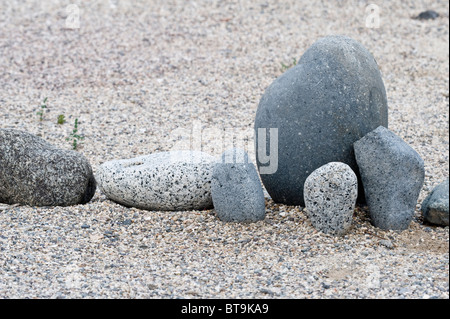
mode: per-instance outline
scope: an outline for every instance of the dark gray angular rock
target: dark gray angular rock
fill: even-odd
[[[328,36],[317,41],[304,53],[296,66],[290,69],[274,81],[266,90],[260,101],[255,118],[255,130],[258,136],[258,129],[278,128],[278,168],[274,174],[265,174],[260,170],[267,164],[260,157],[264,155],[260,148],[270,149],[270,139],[256,139],[257,162],[263,184],[274,201],[290,205],[304,205],[303,187],[307,176],[316,169],[330,162],[342,162],[348,164],[354,171],[358,172],[352,144],[369,132],[381,125],[388,127],[387,99],[384,84],[377,64],[371,53],[355,40],[344,36]],[[360,201],[364,201],[363,188],[358,191]]]
[[[212,179],[211,190],[214,207],[220,220],[228,222],[256,222],[265,218],[265,201],[261,183],[255,166],[249,161],[248,156],[243,150],[236,149],[232,149],[222,153],[222,162],[215,165]]]
[[[0,129],[0,202],[10,204],[18,203],[23,205],[38,206],[67,206],[88,203],[94,195],[96,190],[96,183],[90,163],[83,155],[75,151],[58,149],[41,138],[26,132],[10,129]]]
[[[446,180],[435,187],[425,199],[422,204],[421,209],[424,219],[428,222],[432,224],[443,226],[449,226],[449,179],[447,178]]]
[[[424,181],[424,162],[418,153],[399,137],[384,127],[381,126],[354,143],[355,154],[365,192],[366,201],[369,208],[372,223],[377,227],[388,230],[402,230],[407,229],[413,217],[418,197]]]
[[[336,162],[331,162],[313,171],[305,181],[304,190],[306,212],[313,226],[317,229],[327,234],[338,236],[342,236],[350,229],[356,202],[358,186],[356,174],[347,164]]]

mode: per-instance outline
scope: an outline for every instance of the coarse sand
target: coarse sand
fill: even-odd
[[[389,128],[413,147],[425,161],[426,175],[413,222],[405,232],[383,231],[371,226],[366,207],[356,208],[352,229],[346,236],[338,238],[315,231],[302,208],[276,204],[266,195],[266,220],[250,224],[224,223],[217,218],[214,211],[154,212],[124,207],[108,200],[99,189],[90,204],[69,207],[33,207],[0,205],[0,298],[444,298],[449,299],[449,229],[424,224],[419,206],[429,192],[449,175],[449,1],[346,1],[180,1],[11,1],[3,0],[0,5],[0,127],[24,130],[40,136],[56,146],[69,150],[72,144],[66,139],[72,131],[75,119],[79,118],[79,133],[86,136],[78,150],[88,158],[94,169],[107,160],[133,157],[172,149],[180,143],[189,141],[214,155],[220,155],[219,136],[251,134],[258,102],[267,86],[300,57],[307,48],[320,37],[332,34],[344,34],[361,42],[374,56],[381,70],[387,93],[389,108]],[[438,12],[440,17],[433,20],[412,19],[429,8]],[[48,103],[41,122],[37,113],[45,97]],[[57,124],[58,115],[64,115],[67,123]]]

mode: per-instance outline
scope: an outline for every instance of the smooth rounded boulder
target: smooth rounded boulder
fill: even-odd
[[[208,154],[197,151],[174,151],[170,152],[161,152],[130,159],[112,160],[101,165],[96,174],[99,187],[108,198],[123,205],[153,211],[172,211],[199,210],[212,208],[211,185],[212,173],[216,158]]]
[[[371,53],[358,42],[346,36],[328,36],[317,41],[304,53],[297,65],[287,71],[274,81],[266,90],[260,101],[255,118],[256,146],[257,163],[263,184],[274,201],[279,203],[304,206],[303,186],[306,179],[315,169],[330,162],[342,162],[350,166],[354,172],[358,172],[352,144],[380,125],[388,127],[388,112],[386,92],[378,65]],[[277,167],[265,174],[262,169],[275,163]],[[360,186],[358,201],[364,202],[364,192]],[[278,154],[269,154],[272,150]],[[276,147],[270,143],[277,143]]]
[[[33,206],[68,206],[88,203],[94,195],[96,190],[96,183],[90,163],[81,153],[75,151],[59,149],[41,138],[29,133],[12,129],[0,129],[0,202],[8,204],[19,204]]]

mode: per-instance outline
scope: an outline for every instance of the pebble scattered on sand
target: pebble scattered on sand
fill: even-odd
[[[448,78],[448,2],[439,2],[422,9],[422,2],[409,3],[385,1],[378,5],[383,13],[380,28],[366,28],[365,3],[344,1],[322,3],[293,1],[274,3],[248,1],[209,3],[198,1],[177,6],[165,1],[134,2],[118,1],[113,7],[108,1],[80,3],[80,29],[67,24],[67,8],[58,2],[29,1],[0,2],[0,119],[1,127],[28,131],[61,148],[72,149],[66,138],[72,133],[75,118],[79,119],[79,133],[85,137],[78,150],[91,162],[93,170],[108,160],[135,157],[172,149],[178,142],[197,142],[190,136],[195,119],[205,133],[201,143],[214,155],[221,155],[220,139],[206,130],[214,128],[244,135],[252,131],[257,106],[264,91],[283,72],[282,64],[289,64],[319,38],[329,34],[345,34],[359,41],[372,53],[380,67],[388,98],[389,128],[414,148],[424,160],[426,176],[413,219],[406,231],[380,230],[371,225],[366,208],[356,207],[351,230],[340,239],[316,231],[301,207],[275,204],[266,194],[266,218],[250,224],[226,223],[218,220],[214,211],[155,212],[125,207],[109,200],[98,190],[89,204],[69,207],[41,207],[0,205],[0,298],[444,298],[449,299],[449,228],[424,225],[419,206],[433,187],[449,176]],[[442,15],[436,19],[423,21],[411,19],[421,10],[432,7]],[[49,97],[42,122],[36,112],[45,97]],[[57,116],[64,113],[67,123],[58,126]]]

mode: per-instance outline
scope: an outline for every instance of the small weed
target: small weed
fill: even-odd
[[[65,116],[61,114],[61,115],[58,116],[57,120],[57,124],[62,125],[66,122],[65,117]]]
[[[287,65],[286,65],[283,63],[281,63],[281,71],[283,72],[296,65],[297,63],[297,62],[296,58],[293,58],[293,62],[291,64]]]
[[[41,104],[40,109],[37,113],[38,116],[39,114],[39,120],[42,121],[43,121],[44,111],[47,107],[46,103],[48,98],[46,97],[43,101],[42,106]]]
[[[84,141],[84,136],[79,135],[78,132],[78,118],[76,118],[75,121],[74,128],[72,132],[68,138],[65,139],[68,141],[72,141],[72,146],[73,150],[77,150],[78,146],[83,139]]]

